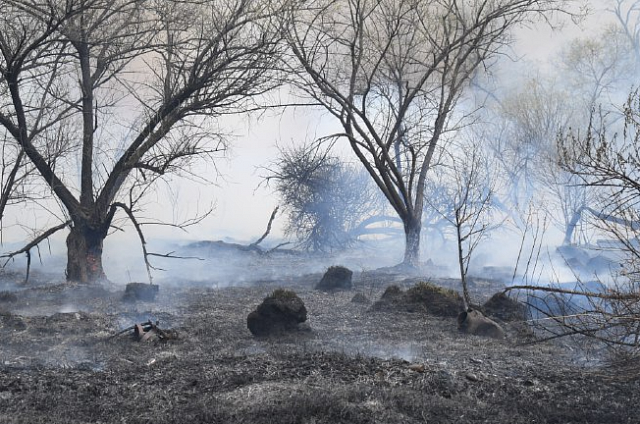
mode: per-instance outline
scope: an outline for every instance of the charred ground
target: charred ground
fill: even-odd
[[[455,317],[435,317],[423,312],[393,312],[350,301],[358,291],[375,301],[391,283],[407,288],[415,281],[391,274],[361,273],[354,276],[354,290],[326,293],[312,289],[322,274],[258,281],[233,287],[181,285],[162,286],[156,302],[122,302],[123,287],[89,287],[41,282],[0,297],[0,423],[376,423],[566,423],[637,422],[636,407],[640,399],[640,384],[632,379],[623,379],[584,361],[580,353],[560,343],[524,344],[528,337],[521,325],[505,324],[509,340],[499,341],[457,333]],[[294,289],[308,309],[308,328],[285,336],[257,339],[246,328],[246,316],[277,287]],[[117,335],[125,327],[148,320],[158,321],[160,327],[177,331],[179,339],[164,342],[142,343],[131,340],[128,333]],[[474,297],[485,300],[501,288],[498,283],[476,281]],[[443,280],[438,283],[455,287],[455,281]]]

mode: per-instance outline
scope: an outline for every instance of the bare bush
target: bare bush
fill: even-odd
[[[267,182],[274,181],[276,190],[288,215],[287,233],[295,236],[303,248],[310,251],[327,252],[342,250],[350,246],[360,237],[373,234],[383,235],[390,230],[372,225],[395,219],[379,213],[383,206],[378,192],[362,170],[331,155],[330,148],[326,148],[317,143],[307,143],[300,146],[288,148],[280,148],[280,156],[268,170]]]
[[[640,287],[638,279],[640,272],[640,232],[638,208],[640,201],[640,94],[634,91],[624,107],[624,124],[621,134],[611,134],[605,119],[594,114],[585,134],[574,132],[560,138],[559,145],[563,168],[580,178],[582,184],[597,191],[599,195],[599,210],[591,210],[601,233],[609,239],[600,246],[618,255],[621,267],[616,270],[614,261],[608,272],[609,276],[593,275],[591,280],[586,280],[575,274],[577,282],[571,285],[555,285],[540,287],[532,285],[513,286],[506,290],[526,290],[529,307],[533,313],[533,325],[545,334],[544,339],[580,336],[579,341],[588,343],[588,347],[609,348],[609,352],[620,350],[632,355],[640,355]]]

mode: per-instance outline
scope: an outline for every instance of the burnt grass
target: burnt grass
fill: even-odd
[[[437,317],[425,311],[407,312],[376,310],[369,305],[350,301],[358,291],[376,301],[391,283],[408,289],[412,281],[386,275],[354,274],[354,290],[328,293],[312,289],[322,275],[310,275],[229,287],[194,285],[163,285],[154,302],[122,302],[124,286],[86,287],[64,283],[36,283],[0,297],[0,423],[382,423],[638,423],[639,380],[611,374],[606,368],[582,361],[582,353],[559,341],[533,344],[523,324],[503,323],[509,335],[505,342],[457,333],[456,317]],[[294,290],[306,304],[308,319],[301,329],[283,336],[255,339],[246,327],[246,316],[278,286]],[[150,342],[134,341],[126,327],[149,320],[178,334],[178,339]],[[501,287],[497,283],[483,282],[473,286],[475,297],[487,299]],[[443,285],[455,286],[455,281],[441,281]]]

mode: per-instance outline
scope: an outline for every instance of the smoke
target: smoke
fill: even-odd
[[[146,233],[149,251],[183,257],[188,259],[149,258],[153,265],[163,270],[151,270],[154,282],[166,285],[188,284],[221,287],[268,279],[272,280],[285,279],[289,276],[323,272],[330,265],[341,264],[356,270],[368,270],[394,265],[402,261],[403,241],[401,236],[379,244],[372,240],[348,249],[344,253],[315,257],[281,254],[262,255],[233,248],[211,248],[212,242],[220,240],[245,246],[256,240],[264,230],[270,212],[278,203],[278,199],[268,187],[261,185],[262,177],[257,169],[267,163],[278,154],[276,141],[299,143],[303,140],[334,132],[337,123],[316,110],[291,109],[275,114],[266,114],[259,119],[233,117],[221,123],[227,132],[234,135],[228,158],[217,163],[215,167],[204,167],[193,171],[217,182],[211,185],[194,184],[189,179],[171,181],[177,184],[171,191],[176,197],[169,199],[161,189],[146,214],[170,222],[195,211],[203,211],[213,203],[215,207],[211,216],[185,232],[169,228],[149,227]],[[493,231],[482,240],[471,261],[470,275],[489,275],[511,284],[515,273],[517,281],[530,281],[544,284],[555,281],[568,281],[594,274],[589,262],[594,262],[595,252],[588,253],[589,259],[565,258],[556,251],[562,240],[562,232],[551,228],[536,245],[529,242],[521,248],[521,234],[511,228]],[[561,79],[557,59],[572,38],[597,33],[604,23],[615,23],[615,17],[601,12],[610,2],[592,2],[599,12],[586,19],[578,26],[565,22],[562,32],[554,31],[544,25],[522,28],[516,36],[518,42],[513,48],[514,53],[491,70],[495,82],[508,91],[522,85],[522,74],[527,78],[546,73]],[[103,263],[109,279],[119,287],[129,282],[148,281],[140,244],[132,228],[129,224],[124,234],[118,231],[105,240]],[[457,277],[456,246],[449,233],[444,241],[428,236],[424,237],[422,256],[427,275]],[[42,245],[40,253],[33,251],[32,278],[36,280],[46,274],[54,281],[64,280],[65,256],[64,233],[51,238],[50,247]],[[283,216],[276,220],[272,233],[261,247],[266,250],[286,240],[284,230],[286,223]],[[25,257],[18,257],[8,265],[12,272],[25,273]],[[17,226],[2,229],[4,240],[27,240],[29,234],[23,233],[18,237],[9,237]],[[24,225],[31,229],[42,228],[43,219],[30,217]],[[24,211],[14,207],[7,221],[13,225]],[[13,280],[2,279],[3,289],[12,290],[20,288]],[[357,163],[347,148],[339,144],[340,156]],[[21,247],[21,241],[1,246],[4,253]],[[207,240],[209,247],[195,248],[191,244]],[[548,203],[544,197],[537,197],[538,203]],[[218,179],[213,175],[217,172],[224,177]],[[512,61],[516,56],[525,60]]]

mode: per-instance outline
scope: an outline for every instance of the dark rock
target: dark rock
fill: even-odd
[[[499,339],[503,339],[505,336],[505,332],[499,324],[492,320],[486,317],[479,311],[470,309],[470,310],[463,312],[458,315],[458,328],[460,332]]]
[[[320,281],[315,287],[315,289],[324,291],[341,290],[350,290],[352,287],[352,278],[353,272],[347,268],[342,266],[330,266]]]
[[[526,319],[527,311],[527,307],[523,304],[515,300],[508,296],[503,292],[500,292],[493,295],[481,308],[485,315],[497,318],[503,321],[521,321]]]
[[[159,291],[159,287],[158,285],[142,283],[130,283],[126,285],[125,292],[123,296],[123,301],[154,301]]]
[[[289,290],[277,289],[271,295],[267,296],[259,306],[247,316],[247,327],[254,336],[265,336],[277,334],[298,329],[298,325],[306,321],[307,317],[307,312],[303,301],[299,298],[295,292]]]

